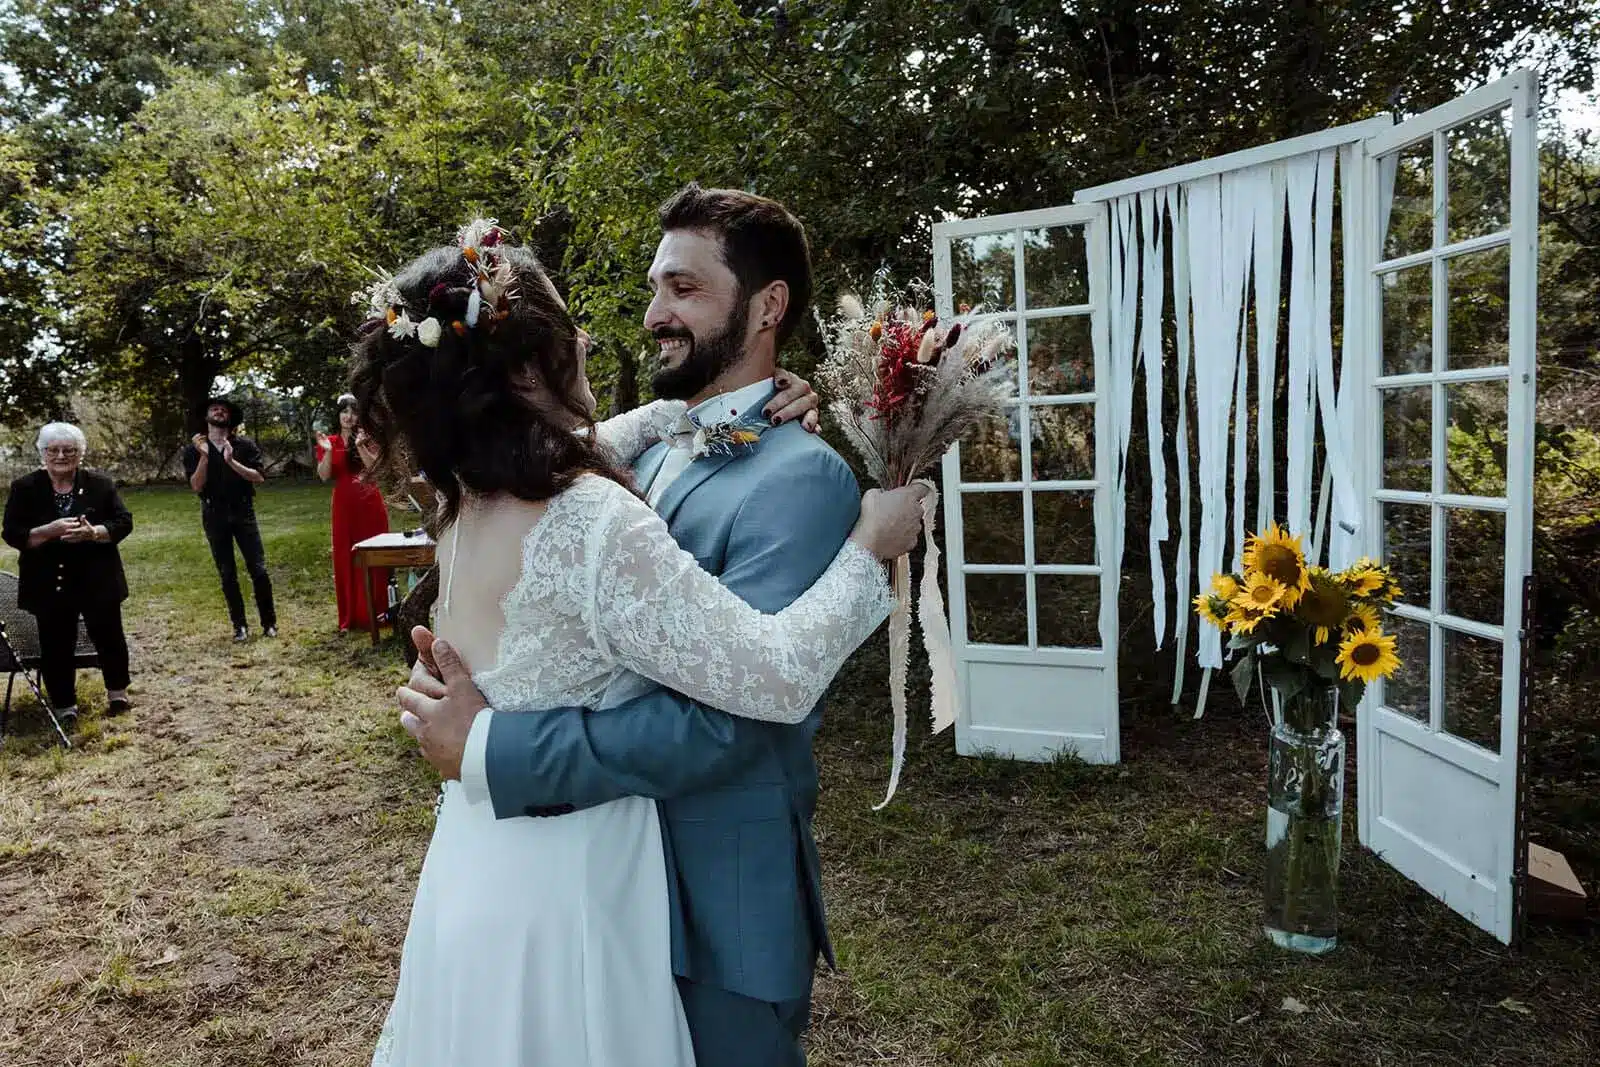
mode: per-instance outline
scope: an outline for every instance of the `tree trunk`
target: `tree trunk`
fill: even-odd
[[[639,405],[639,390],[637,376],[637,355],[625,346],[618,346],[618,371],[612,393],[610,414],[615,415],[631,410]]]
[[[187,342],[178,360],[178,386],[183,405],[183,422],[186,435],[205,431],[206,402],[209,398],[218,370],[218,362],[215,357],[208,355],[199,342]]]

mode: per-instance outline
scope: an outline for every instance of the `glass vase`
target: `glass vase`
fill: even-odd
[[[1337,881],[1340,857],[1344,779],[1345,739],[1337,728],[1338,690],[1319,686],[1287,697],[1273,693],[1278,712],[1269,751],[1264,933],[1279,947],[1310,954],[1324,954],[1337,946]]]

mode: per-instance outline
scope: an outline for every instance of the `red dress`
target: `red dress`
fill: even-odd
[[[346,442],[342,434],[331,437],[331,471],[334,481],[331,524],[338,625],[341,630],[352,628],[363,629],[369,626],[367,603],[360,588],[357,569],[352,565],[352,549],[357,542],[389,530],[388,511],[381,494],[376,487],[358,479],[350,467]],[[369,569],[372,608],[380,614],[387,609],[388,569]],[[317,445],[317,461],[321,462],[323,451],[321,444]]]

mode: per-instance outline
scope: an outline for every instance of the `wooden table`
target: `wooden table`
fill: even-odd
[[[352,551],[352,565],[359,570],[363,594],[366,599],[372,645],[378,645],[380,636],[378,615],[372,602],[369,568],[428,568],[434,564],[436,543],[423,531],[409,532],[390,532],[374,536],[355,544]],[[397,626],[391,618],[391,627]]]

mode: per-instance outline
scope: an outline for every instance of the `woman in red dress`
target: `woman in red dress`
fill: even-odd
[[[358,542],[389,530],[387,507],[377,487],[361,479],[363,464],[356,442],[355,396],[346,393],[338,399],[339,433],[332,438],[318,434],[316,454],[318,475],[323,481],[334,480],[331,527],[338,622],[340,631],[369,627],[368,602],[359,585],[358,573],[352,562],[352,548]],[[387,608],[388,570],[374,568],[369,570],[372,608],[381,615]]]

